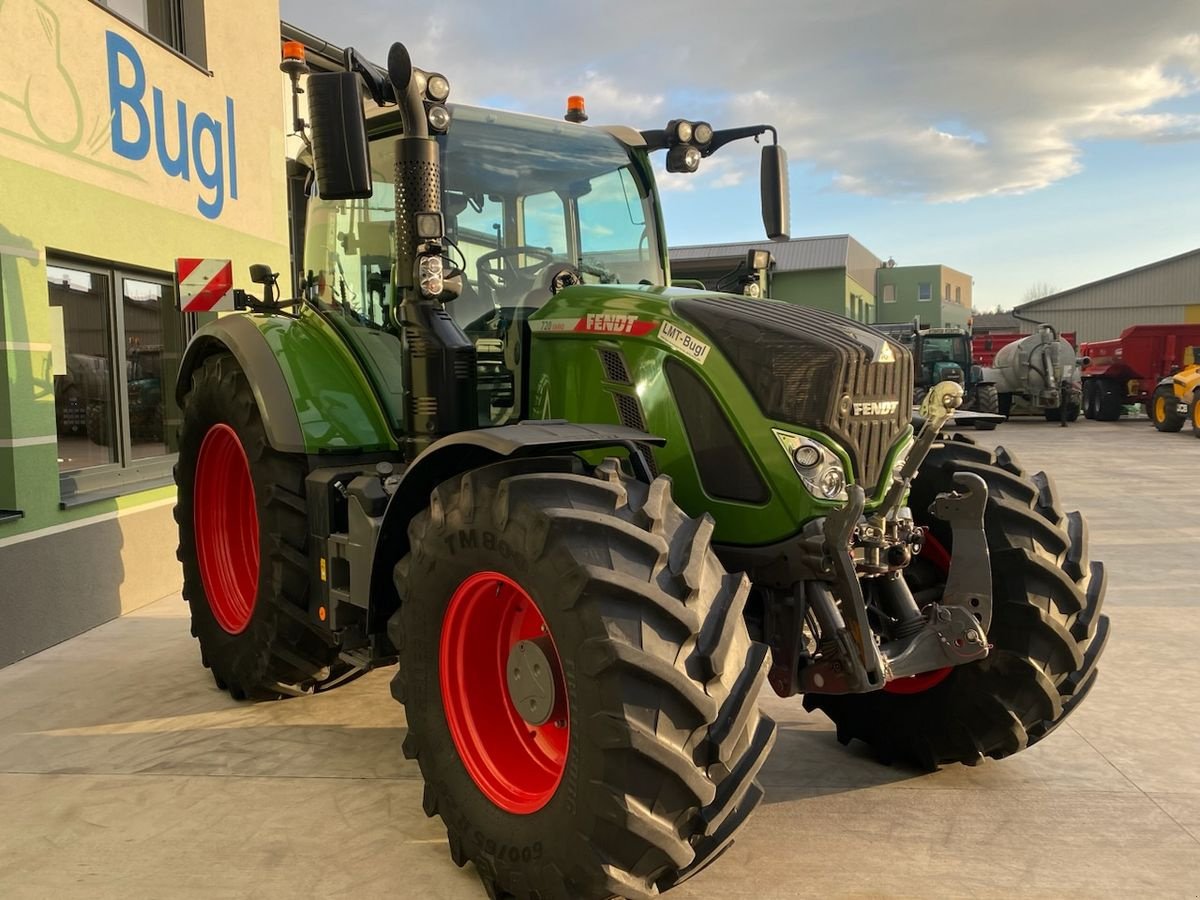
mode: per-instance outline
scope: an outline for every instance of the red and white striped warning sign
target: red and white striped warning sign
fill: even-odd
[[[232,267],[229,259],[177,258],[176,271],[179,288],[179,304],[182,312],[202,312],[230,310],[234,309]]]

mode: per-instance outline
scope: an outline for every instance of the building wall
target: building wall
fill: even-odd
[[[849,276],[845,269],[824,269],[795,272],[774,273],[771,280],[770,297],[777,299],[825,310],[868,323],[875,322],[876,304],[873,292]]]
[[[924,326],[967,325],[972,313],[972,280],[969,275],[942,265],[900,266],[889,268],[883,267],[876,270],[876,292],[880,322],[895,323],[911,321],[919,316]],[[920,299],[922,284],[928,285],[928,299]]]
[[[27,0],[0,4],[0,31],[14,51],[0,70],[0,333],[4,377],[0,382],[0,511],[19,510],[21,519],[0,514],[0,565],[6,638],[0,645],[0,666],[180,587],[171,508],[174,494],[169,482],[169,444],[164,436],[157,454],[141,460],[126,452],[106,490],[83,490],[99,469],[60,470],[60,459],[95,450],[55,413],[65,383],[74,380],[67,357],[100,359],[108,336],[110,387],[146,374],[169,397],[183,337],[182,316],[162,311],[163,343],[137,361],[146,310],[112,296],[104,310],[63,301],[72,289],[48,283],[48,262],[64,261],[164,280],[166,295],[155,309],[171,306],[173,261],[181,255],[231,258],[238,286],[248,287],[247,266],[258,261],[288,271],[282,118],[280,114],[278,12],[271,4],[204,3],[204,66],[173,52],[94,3],[77,0]],[[159,434],[175,432],[168,407]],[[195,0],[186,0],[192,15],[202,8]],[[62,338],[68,328],[71,355]]]
[[[1021,314],[1049,324],[1061,331],[1076,331],[1080,341],[1104,340],[1118,337],[1122,330],[1132,325],[1200,322],[1200,251],[1169,260],[1056,295],[1019,308]],[[1033,326],[1025,323],[1023,330],[1030,331]]]

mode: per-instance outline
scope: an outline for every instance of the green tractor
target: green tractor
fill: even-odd
[[[914,399],[919,402],[934,385],[944,381],[952,381],[964,387],[965,400],[963,407],[966,411],[987,414],[979,417],[961,417],[978,430],[994,430],[1008,412],[1002,409],[997,384],[988,380],[984,369],[973,361],[971,333],[967,330],[957,326],[922,328],[917,321],[896,324],[875,324],[875,328],[905,346],[912,354],[915,377]]]
[[[668,168],[687,172],[728,141],[774,133],[768,125],[724,130],[676,119],[663,129],[605,128],[446,104],[447,79],[416,69],[399,43],[382,69],[345,50],[345,69],[307,78],[313,170],[299,299],[280,303],[269,271],[254,273],[267,295],[199,330],[182,360],[178,519],[185,591],[203,663],[234,698],[269,700],[330,689],[371,668],[399,663],[391,691],[406,710],[404,753],[421,767],[425,814],[443,819],[454,863],[473,862],[491,897],[555,899],[656,896],[718,858],[764,795],[756,777],[775,739],[775,724],[758,709],[763,685],[829,715],[843,744],[857,737],[883,757],[928,767],[1006,757],[1046,737],[1090,690],[1106,635],[1103,566],[1088,560],[1084,522],[1062,510],[1046,475],[1027,476],[1010,455],[944,436],[940,427],[962,398],[959,385],[936,385],[913,420],[911,359],[905,348],[846,318],[778,302],[672,287],[650,154],[666,150]],[[786,156],[773,141],[762,148],[763,219],[772,238],[787,235]]]

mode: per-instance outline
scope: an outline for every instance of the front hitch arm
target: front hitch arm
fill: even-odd
[[[974,473],[958,472],[953,474],[953,482],[964,490],[951,493],[938,494],[930,510],[931,514],[951,525],[953,548],[942,605],[962,607],[969,611],[985,630],[991,625],[993,603],[990,558],[984,527],[984,513],[989,491],[984,480]]]

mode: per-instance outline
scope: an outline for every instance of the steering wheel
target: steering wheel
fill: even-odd
[[[529,292],[535,286],[536,274],[554,259],[554,254],[545,248],[521,245],[487,252],[478,258],[476,263],[479,285],[485,285],[498,305],[501,291],[515,299]],[[533,265],[518,265],[518,257],[523,255],[537,260]]]

